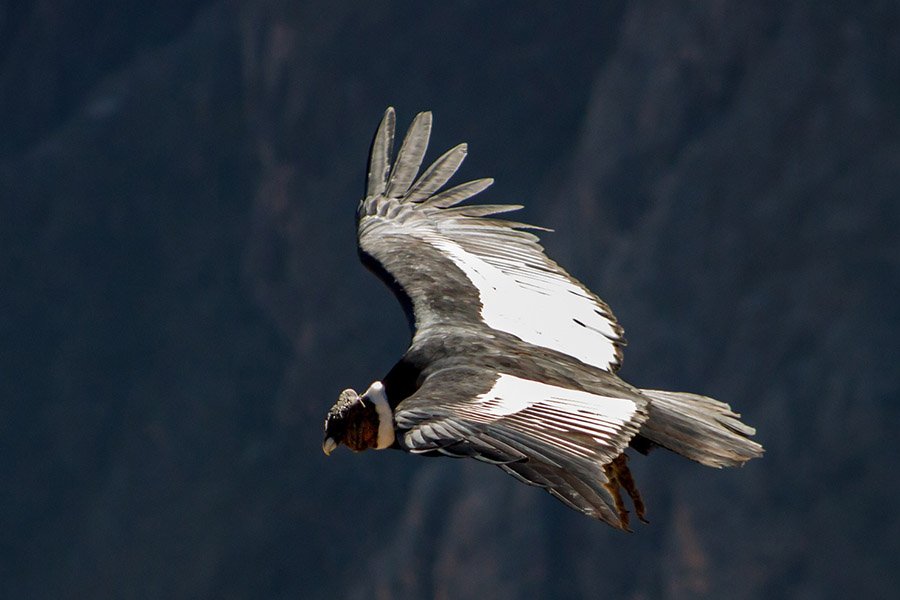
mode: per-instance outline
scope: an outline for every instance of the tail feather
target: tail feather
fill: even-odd
[[[740,421],[740,415],[733,412],[729,405],[704,396],[689,393],[642,389],[641,393],[650,399],[648,420],[642,426],[640,434],[654,443],[707,466],[719,467],[740,465],[753,458],[763,456],[763,446],[749,438],[755,434],[755,429]]]

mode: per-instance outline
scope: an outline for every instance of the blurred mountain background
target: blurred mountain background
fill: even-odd
[[[0,2],[0,539],[0,597],[17,598],[889,598],[900,591],[900,453],[893,437],[900,428],[900,8],[896,1],[680,2],[673,1],[425,3],[407,1],[161,0]],[[435,111],[431,158],[457,142],[469,141],[470,157],[457,178],[496,177],[484,201],[526,203],[523,219],[556,229],[542,237],[550,254],[611,303],[630,341],[621,375],[636,386],[701,392],[731,403],[758,432],[768,454],[740,469],[715,472],[659,451],[631,462],[652,522],[626,535],[568,510],[549,496],[475,461],[427,460],[392,452],[322,456],[323,415],[342,389],[379,379],[407,347],[408,335],[399,304],[357,261],[353,216],[362,188],[370,139],[387,105],[396,105],[402,130],[419,110]]]

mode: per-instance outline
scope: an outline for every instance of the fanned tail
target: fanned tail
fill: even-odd
[[[733,412],[729,405],[705,396],[688,393],[641,389],[641,393],[651,400],[648,408],[649,418],[641,428],[640,435],[654,443],[704,465],[715,467],[738,466],[751,459],[762,456],[764,450],[762,446],[750,438],[756,430],[740,421],[740,415]]]

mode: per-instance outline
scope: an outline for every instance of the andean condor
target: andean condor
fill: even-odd
[[[635,388],[617,376],[624,344],[622,330],[606,303],[547,256],[531,226],[495,217],[522,207],[513,205],[460,205],[492,184],[492,179],[480,179],[442,190],[467,154],[465,143],[450,149],[417,177],[430,135],[432,116],[427,112],[416,115],[392,165],[396,113],[387,109],[371,147],[366,195],[357,206],[358,246],[362,261],[394,291],[406,313],[413,333],[409,350],[381,381],[376,381],[361,395],[346,389],[326,416],[323,449],[329,455],[341,442],[353,450],[396,448],[418,454],[469,457],[494,464],[523,482],[543,488],[568,506],[620,529],[628,529],[629,521],[621,489],[630,497],[638,518],[644,519],[644,505],[625,460],[629,446],[643,453],[658,445],[707,466],[736,466],[763,453],[762,446],[749,438],[756,431],[743,423],[727,404],[696,394]]]

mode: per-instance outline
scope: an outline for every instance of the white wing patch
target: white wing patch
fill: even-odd
[[[553,433],[576,432],[586,434],[600,444],[608,445],[613,436],[634,420],[638,410],[636,403],[630,399],[601,396],[587,392],[560,387],[501,373],[491,390],[458,407],[459,411],[469,419],[486,423],[501,419],[509,419],[527,425],[529,430],[546,432],[547,439],[559,446],[561,438]],[[567,443],[567,450],[586,456],[592,453],[590,448],[578,448],[576,444]]]
[[[442,236],[428,236],[427,241],[439,249],[458,266],[478,290],[482,306],[481,317],[487,326],[511,334],[528,343],[558,351],[605,370],[618,363],[615,342],[619,337],[611,321],[603,314],[603,310],[587,295],[586,291],[562,275],[525,264],[528,256],[517,256],[513,248],[497,248],[497,256],[484,257],[468,252],[457,243]]]

